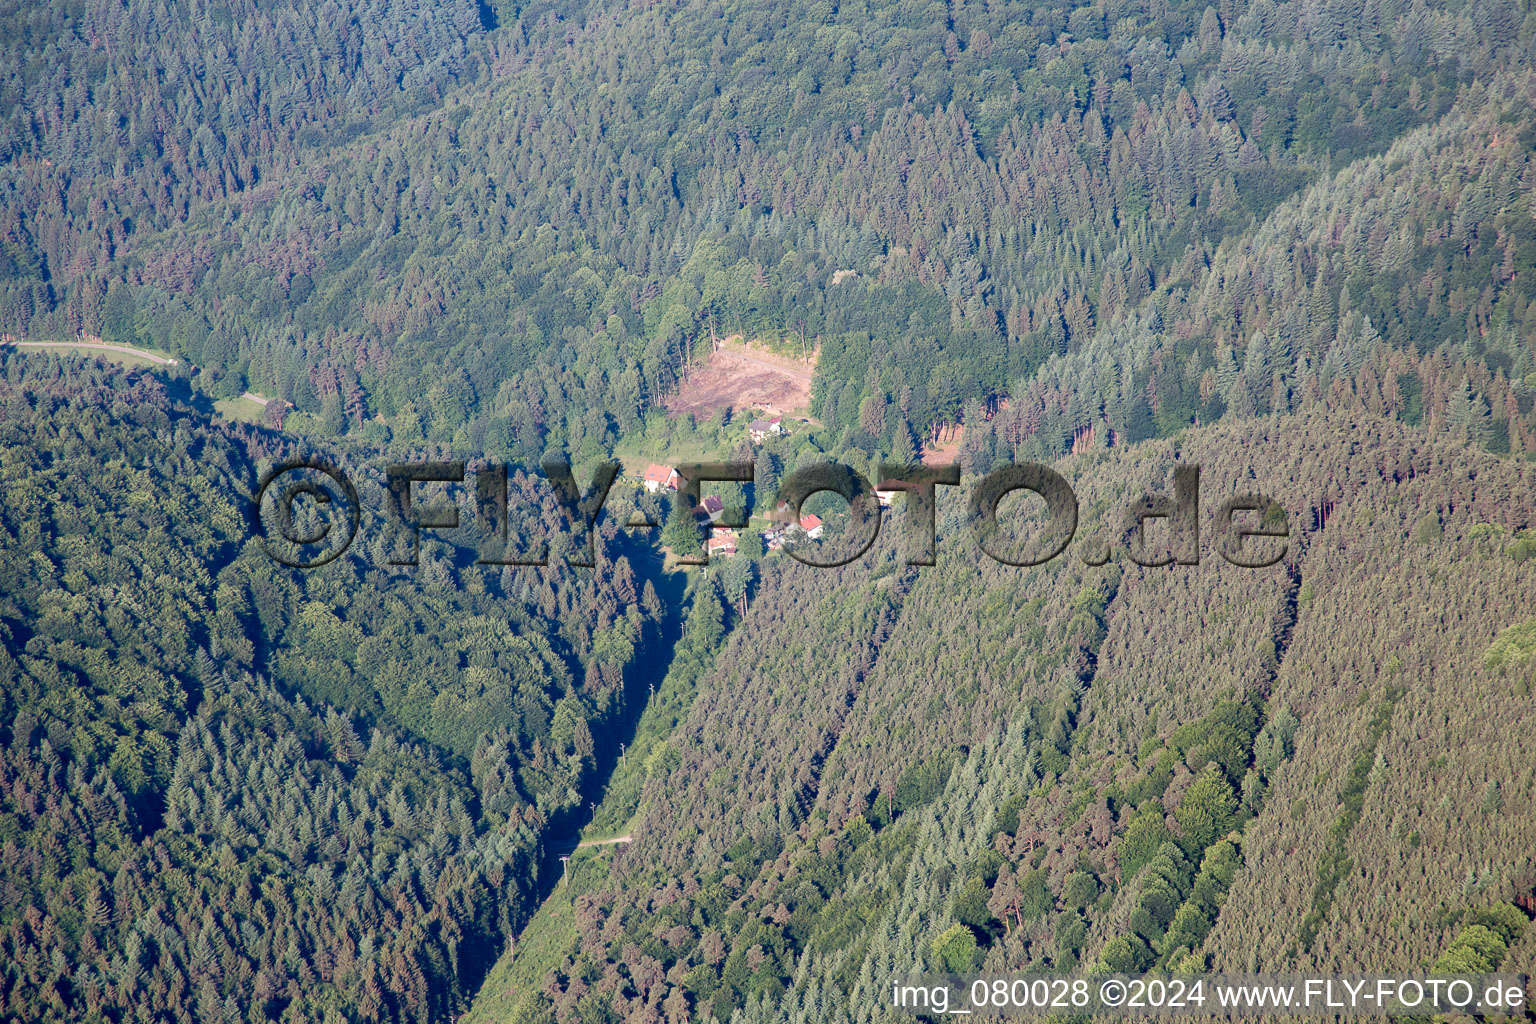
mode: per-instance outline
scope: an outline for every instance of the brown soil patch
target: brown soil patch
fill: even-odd
[[[762,409],[777,415],[803,413],[809,409],[814,358],[809,362],[782,357],[755,346],[744,345],[734,339],[725,339],[705,364],[694,367],[679,390],[663,403],[672,416],[690,413],[702,420],[720,409]]]
[[[925,446],[922,456],[922,463],[929,465],[946,465],[958,461],[965,429],[963,425],[955,429],[953,435],[944,443]]]

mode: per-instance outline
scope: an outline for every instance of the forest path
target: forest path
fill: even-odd
[[[655,701],[666,702],[665,682],[682,637],[687,599],[685,574],[666,571],[661,553],[644,540],[624,537],[618,543],[639,579],[651,582],[664,606],[675,612],[665,617],[660,634],[637,664],[638,671],[625,680],[630,713],[597,735],[597,763],[581,794],[581,802],[595,812],[589,817],[580,804],[548,828],[538,882],[530,898],[535,909],[480,978],[466,978],[466,990],[475,992],[473,1013],[463,1018],[486,1024],[513,1018],[526,997],[538,992],[549,969],[557,967],[579,942],[573,894],[587,891],[593,873],[606,874],[610,854],[628,846],[639,835],[630,801],[638,798],[638,785],[643,785],[643,749],[635,748],[640,721]],[[617,774],[620,784],[617,791],[609,792]],[[639,758],[633,771],[626,761]],[[578,858],[577,850],[594,851]],[[638,783],[632,792],[628,779]]]
[[[619,836],[605,838],[587,839],[581,839],[577,836],[570,836],[552,840],[547,847],[550,854],[555,857],[570,856],[576,849],[581,849],[631,843],[633,839],[632,835],[627,834]]]
[[[10,341],[3,345],[17,348],[68,349],[100,350],[120,353],[145,359],[156,364],[172,366],[178,364],[178,360],[160,356],[144,350],[128,346],[91,342]]]

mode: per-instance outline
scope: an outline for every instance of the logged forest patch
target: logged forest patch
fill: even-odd
[[[689,412],[697,418],[705,418],[720,410],[761,409],[776,415],[806,414],[810,406],[811,387],[816,361],[814,352],[808,359],[791,358],[775,354],[756,342],[743,344],[737,336],[720,341],[705,363],[689,369],[676,393],[666,400],[665,407],[673,417]]]
[[[958,461],[964,438],[964,425],[958,425],[953,427],[938,440],[930,440],[923,445],[921,460],[928,465],[946,465]]]

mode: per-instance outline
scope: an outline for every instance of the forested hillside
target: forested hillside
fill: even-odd
[[[1070,556],[1033,570],[1008,569],[978,555],[955,502],[942,524],[938,567],[902,568],[894,545],[867,563],[833,572],[771,571],[721,650],[679,727],[647,762],[629,844],[576,895],[573,939],[536,988],[486,988],[471,1020],[877,1021],[891,981],[914,970],[1405,970],[1429,968],[1473,925],[1509,924],[1491,968],[1529,966],[1535,947],[1525,925],[1536,889],[1536,780],[1525,738],[1532,728],[1532,563],[1516,534],[1536,517],[1533,470],[1377,420],[1341,430],[1339,416],[1317,409],[1296,417],[1188,432],[1179,439],[1068,460],[1063,466],[1092,521],[1167,483],[1174,460],[1202,465],[1207,510],[1235,490],[1262,489],[1284,505],[1292,533],[1286,559],[1267,570],[1237,569],[1208,553],[1201,565],[1144,569],[1121,556],[1099,568]]]
[[[1536,665],[1536,15],[1525,0],[656,0],[365,0],[0,2],[0,1021],[575,1022],[825,1022],[883,1020],[878,993],[908,971],[1488,970],[1536,968],[1536,781],[1530,750]],[[595,569],[561,565],[582,538],[534,467],[565,454],[584,472],[617,449],[637,464],[731,457],[756,466],[757,484],[723,497],[765,515],[788,472],[831,457],[877,478],[882,462],[957,461],[967,483],[1011,460],[1051,462],[1081,499],[1080,541],[1049,566],[1009,569],[976,550],[960,499],[945,490],[937,566],[906,566],[893,531],[853,566],[812,571],[744,534],[733,558],[686,576],[668,561],[699,541],[681,497],[621,484],[597,529]],[[1128,504],[1197,462],[1208,516],[1230,494],[1263,489],[1287,511],[1287,555],[1262,571],[1227,565],[1209,523],[1200,566],[1091,565]],[[423,543],[419,567],[391,565],[384,466],[401,458],[508,462],[512,521],[552,540],[549,568],[476,565],[479,521],[464,487],[462,531]],[[277,566],[253,536],[252,489],[280,459],[321,454],[360,486],[365,526],[345,557],[309,573]],[[794,355],[801,408],[755,437],[741,395],[673,416],[701,364],[731,337],[736,357]],[[118,343],[161,352],[154,370],[113,369],[84,353],[4,348],[13,339]],[[250,390],[261,428],[215,415]],[[808,506],[841,534],[841,503],[822,494]],[[571,850],[581,829],[624,843]]]
[[[279,570],[252,538],[246,510],[259,470],[292,443],[274,434],[219,428],[169,394],[160,379],[71,361],[0,353],[0,635],[0,842],[0,928],[7,966],[0,973],[0,1017],[11,1019],[323,1019],[334,1010],[369,1019],[450,1019],[549,881],[540,864],[547,840],[573,831],[608,736],[626,720],[642,660],[655,657],[668,607],[612,546],[598,572],[514,579],[426,552],[420,570],[392,569],[360,544],[325,575]]]
[[[12,334],[70,336],[79,330],[157,345],[190,359],[221,394],[250,388],[293,401],[333,430],[446,441],[532,461],[550,447],[592,456],[656,403],[711,334],[813,335],[824,344],[815,410],[847,446],[911,449],[944,424],[979,425],[1004,398],[1021,411],[1011,442],[1058,454],[1070,433],[1102,422],[1123,438],[1154,437],[1232,410],[1295,408],[1297,395],[1374,362],[1379,339],[1423,379],[1398,385],[1403,406],[1462,388],[1495,448],[1530,440],[1531,255],[1529,58],[1536,22],[1508,0],[1461,4],[1303,0],[1286,3],[842,5],[806,0],[785,5],[679,3],[478,11],[454,3],[426,12],[386,3],[344,19],[321,7],[198,6],[175,16],[138,5],[12,11],[5,39],[14,52],[0,318]],[[1094,388],[1060,395],[1042,366],[1060,357],[1091,365]],[[119,126],[77,115],[113,108],[112,95],[136,95],[143,110]]]

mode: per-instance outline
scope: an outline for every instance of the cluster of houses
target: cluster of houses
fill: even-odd
[[[714,524],[709,531],[707,550],[709,557],[729,557],[737,553],[739,534],[737,530],[717,525],[725,509],[719,497],[709,496],[693,511],[702,526]],[[819,538],[823,530],[823,521],[813,514],[799,517],[798,523],[777,523],[761,534],[768,550],[773,551],[781,548],[791,531],[798,529],[813,539]],[[652,463],[647,466],[642,476],[642,483],[647,493],[680,492],[686,485],[686,480],[674,467]],[[787,434],[781,415],[753,419],[747,427],[752,444],[761,445],[769,438]],[[780,513],[787,512],[781,506]]]
[[[800,515],[797,523],[780,523],[762,533],[764,543],[768,551],[776,551],[782,548],[787,539],[796,531],[802,532],[810,539],[819,539],[823,533],[824,525],[820,517],[813,514]],[[782,505],[780,511],[785,511]]]
[[[724,513],[724,503],[718,496],[710,495],[693,511],[701,526],[714,524],[708,535],[707,552],[709,557],[730,557],[737,553],[739,534],[737,530],[717,525]],[[777,524],[761,534],[768,551],[780,550],[791,531],[798,529],[811,539],[819,539],[824,529],[823,521],[813,514],[801,515],[797,523]],[[647,466],[642,476],[642,483],[648,493],[680,492],[686,484],[686,479],[673,467],[652,463]],[[780,513],[787,512],[787,506],[780,506]]]

